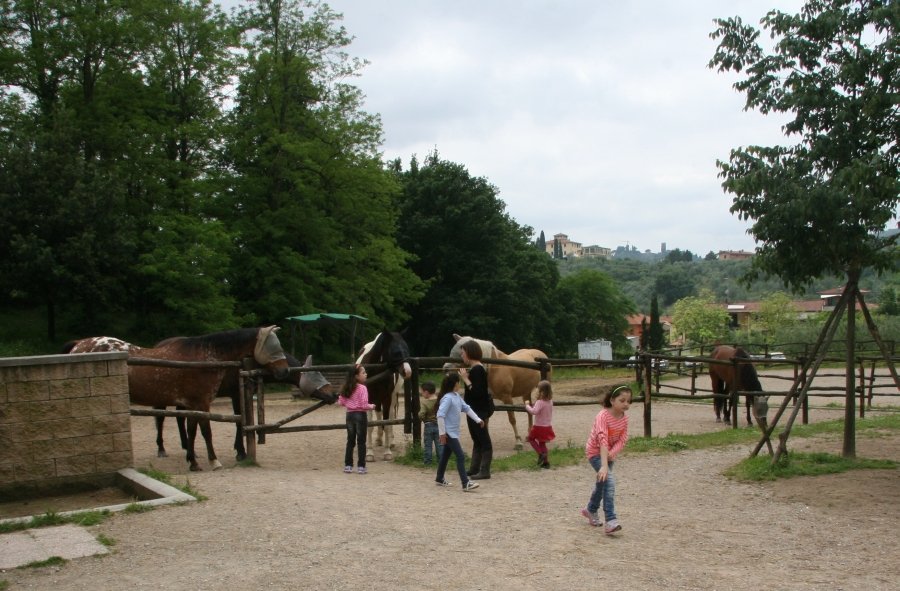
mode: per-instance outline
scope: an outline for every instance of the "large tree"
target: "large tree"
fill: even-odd
[[[784,113],[792,117],[783,127],[786,138],[796,143],[772,146],[752,146],[732,150],[729,160],[718,162],[725,190],[734,195],[732,211],[753,222],[750,231],[759,244],[750,275],[775,275],[796,291],[827,272],[845,276],[848,332],[844,455],[854,456],[854,312],[859,295],[859,277],[866,266],[882,272],[897,264],[896,235],[883,235],[886,224],[896,216],[900,189],[900,127],[897,98],[900,94],[897,29],[900,25],[900,4],[894,0],[809,0],[797,15],[772,10],[760,22],[775,43],[769,51],[759,43],[760,31],[737,18],[719,19],[712,37],[720,42],[709,66],[741,74],[734,88],[746,94],[746,108],[768,113]]]
[[[407,318],[407,307],[418,299],[422,282],[407,268],[411,258],[395,241],[398,187],[392,174],[384,168],[377,151],[383,135],[378,117],[362,111],[362,93],[343,81],[358,74],[364,64],[345,53],[351,39],[339,22],[342,17],[323,4],[293,0],[259,0],[242,11],[240,20],[246,32],[246,63],[239,78],[227,157],[234,176],[219,203],[223,218],[232,220],[230,228],[236,238],[232,272],[234,293],[242,305],[256,311],[259,320],[280,321],[284,316],[313,312],[348,312],[368,317],[376,327],[398,328]]]
[[[405,249],[416,255],[411,267],[428,285],[422,301],[412,309],[413,347],[418,354],[446,354],[453,343],[451,335],[456,333],[493,340],[503,351],[528,347],[545,348],[553,341],[555,312],[559,305],[552,295],[559,278],[555,262],[533,246],[531,228],[519,225],[508,214],[496,188],[483,178],[472,177],[464,166],[443,160],[434,152],[420,164],[414,157],[405,173],[397,160],[392,166],[403,186],[398,240]]]
[[[574,327],[574,334],[566,335],[570,340],[566,352],[576,347],[577,342],[584,340],[605,339],[611,341],[614,350],[623,350],[627,342],[625,334],[628,327],[627,316],[635,311],[633,303],[622,292],[609,276],[596,270],[584,269],[560,279],[558,298],[563,304],[561,314],[562,326]]]

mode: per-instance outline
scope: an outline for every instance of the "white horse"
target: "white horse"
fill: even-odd
[[[488,387],[492,397],[508,405],[513,404],[513,398],[522,398],[523,402],[530,403],[532,394],[541,378],[539,370],[502,365],[491,365],[488,358],[533,362],[538,358],[546,358],[546,353],[536,349],[521,349],[507,355],[496,347],[491,341],[453,334],[455,342],[448,357],[461,359],[461,345],[467,340],[474,340],[481,347],[488,377]],[[523,443],[518,431],[514,411],[507,411],[509,423],[512,427],[516,441],[515,450],[523,449]],[[444,369],[460,366],[454,363],[446,363]],[[533,421],[532,415],[528,414],[528,428],[531,428]]]

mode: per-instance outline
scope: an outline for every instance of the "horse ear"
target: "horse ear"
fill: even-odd
[[[308,355],[303,365],[303,367],[311,367],[312,365],[312,355]]]
[[[453,333],[454,342],[455,341],[459,341],[462,337],[459,335],[455,333]]]

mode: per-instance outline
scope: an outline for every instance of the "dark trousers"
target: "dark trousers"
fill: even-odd
[[[478,423],[466,416],[468,430],[473,442],[473,453],[480,452],[492,451],[492,443],[489,431],[488,420],[485,420],[483,429]]]
[[[358,448],[358,466],[363,468],[366,464],[366,446],[367,424],[367,413],[363,411],[346,412],[346,418],[347,440],[345,451],[344,466],[353,466],[353,453],[354,447]]]
[[[465,459],[464,452],[458,438],[447,437],[447,442],[443,447],[438,466],[436,476],[436,481],[441,483],[444,479],[444,475],[452,453],[456,456],[456,464],[458,473],[463,487],[469,480],[465,468]]]

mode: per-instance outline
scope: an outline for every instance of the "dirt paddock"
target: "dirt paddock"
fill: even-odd
[[[587,463],[548,470],[497,473],[474,493],[462,493],[458,485],[447,489],[434,486],[434,472],[378,460],[369,464],[369,475],[342,474],[343,431],[330,431],[273,435],[258,450],[259,467],[236,467],[230,447],[234,427],[216,423],[215,439],[225,470],[189,474],[177,448],[174,424],[167,424],[166,440],[173,457],[156,459],[152,418],[132,417],[135,466],[162,469],[209,497],[204,502],[135,514],[118,514],[90,530],[116,542],[111,556],[79,559],[59,566],[1,572],[10,589],[92,590],[119,589],[397,589],[576,590],[600,587],[629,590],[724,589],[859,590],[897,589],[900,578],[900,471],[866,471],[757,485],[728,481],[720,472],[749,454],[750,446],[650,456],[624,453],[616,467],[618,512],[624,530],[611,538],[579,516],[592,487],[593,474]],[[720,430],[709,404],[656,402],[653,414],[654,435]],[[558,446],[583,445],[598,406],[557,407],[554,420]],[[900,460],[900,437],[858,436],[858,456]],[[503,412],[490,421],[497,456],[513,453],[513,435]],[[788,449],[841,452],[841,438],[828,436],[811,440],[792,439]],[[597,382],[574,380],[554,384],[557,400],[582,399]],[[269,421],[295,412],[305,404],[284,396],[266,408]],[[304,424],[339,423],[343,409],[329,406],[299,420]],[[642,435],[642,406],[630,409],[632,436]],[[812,421],[842,417],[842,411],[813,407]],[[227,412],[228,401],[217,401],[215,412]]]

